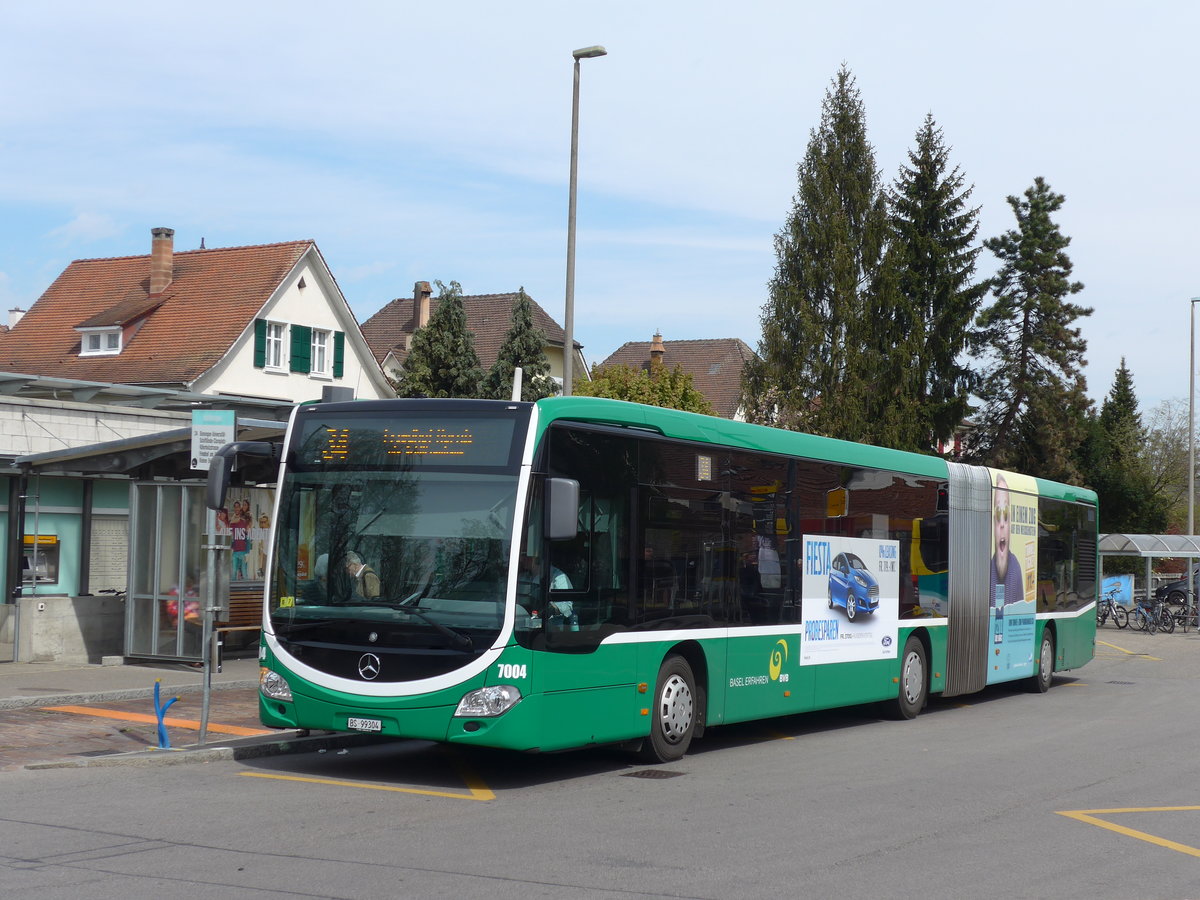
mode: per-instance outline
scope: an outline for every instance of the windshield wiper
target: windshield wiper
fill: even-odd
[[[452,642],[453,646],[468,651],[473,651],[474,647],[473,641],[469,636],[438,622],[424,613],[417,605],[406,605],[412,597],[398,603],[382,601],[366,601],[355,605],[385,607],[416,616]]]

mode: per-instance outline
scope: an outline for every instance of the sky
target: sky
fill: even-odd
[[[1092,399],[1102,401],[1124,356],[1144,410],[1188,395],[1190,297],[1200,296],[1200,268],[1196,266],[1200,87],[1194,56],[1200,4],[1014,1],[1005,4],[667,0],[482,3],[207,1],[194,3],[0,2],[0,309],[28,308],[73,259],[147,254],[153,226],[174,227],[177,251],[314,238],[360,323],[421,280],[459,281],[467,295],[525,290],[561,324],[564,314],[573,49],[600,44],[609,55],[582,61],[574,335],[594,365],[628,341],[737,337],[756,347],[779,233],[793,205],[799,164],[831,81],[844,63],[856,79],[883,182],[892,183],[927,112],[933,115],[978,207],[981,240],[1015,227],[1008,196],[1021,195],[1039,175],[1067,200],[1056,216],[1083,291],[1072,299],[1095,310],[1078,323],[1088,344],[1086,374]],[[993,274],[997,260],[984,249],[978,276]]]

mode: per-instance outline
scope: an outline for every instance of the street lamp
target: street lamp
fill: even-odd
[[[572,392],[573,367],[574,283],[578,144],[580,60],[607,55],[603,46],[592,46],[573,51],[574,65],[569,194],[566,293],[564,328],[565,332],[563,374],[563,396],[570,396]]]
[[[1192,297],[1190,301],[1189,396],[1189,441],[1188,490],[1188,538],[1195,534],[1194,512],[1195,490],[1195,377],[1196,370],[1195,355],[1195,322],[1196,304],[1200,301],[1200,297]],[[1200,605],[1194,596],[1195,579],[1193,575],[1195,561],[1190,556],[1187,562],[1187,601],[1188,605],[1185,615],[1191,616],[1193,610],[1200,609]]]
[[[1188,485],[1188,536],[1195,534],[1194,511],[1195,483],[1195,373],[1196,369],[1195,358],[1195,321],[1196,303],[1200,301],[1200,297],[1193,297],[1190,301],[1191,310],[1190,329],[1189,382],[1189,452]]]

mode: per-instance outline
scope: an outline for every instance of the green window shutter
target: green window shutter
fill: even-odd
[[[266,359],[266,340],[267,320],[256,318],[254,321],[254,340],[253,363],[254,367],[259,368],[264,368]]]
[[[311,328],[305,326],[291,325],[291,335],[290,371],[307,374],[310,370],[311,348]]]
[[[334,331],[333,377],[339,378],[343,377],[344,367],[345,334],[339,331]]]

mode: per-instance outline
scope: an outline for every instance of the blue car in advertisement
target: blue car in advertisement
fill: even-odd
[[[830,571],[828,588],[829,596],[829,608],[839,606],[845,608],[847,620],[853,621],[859,613],[874,613],[879,607],[879,586],[877,580],[860,557],[850,552],[841,552],[834,558]]]

